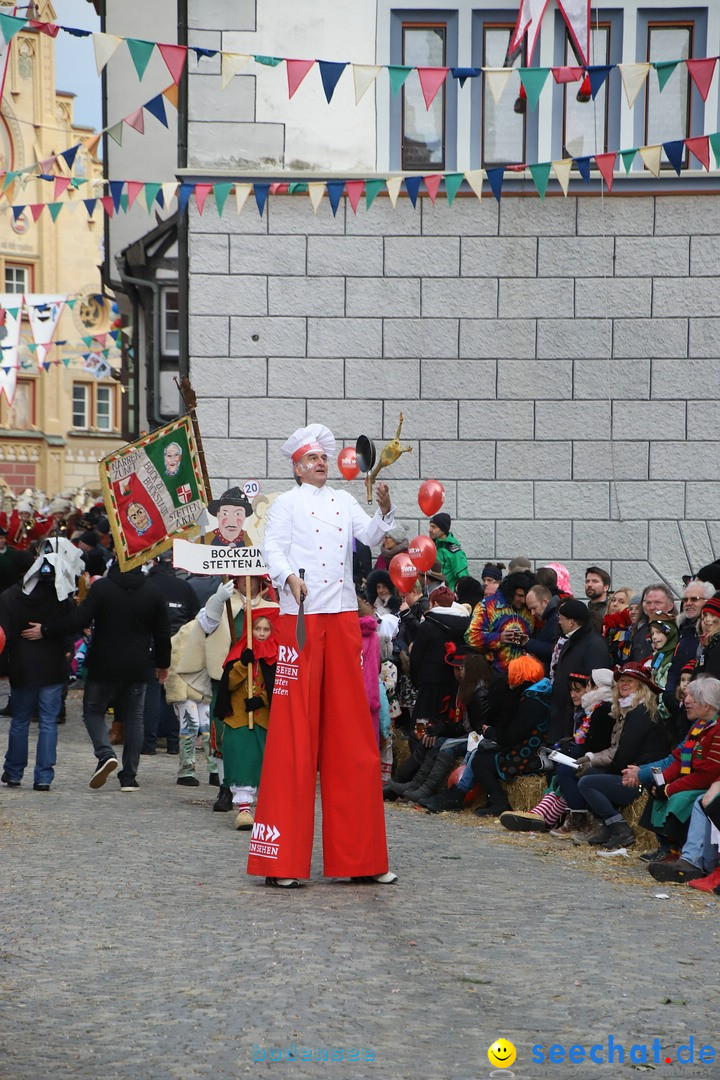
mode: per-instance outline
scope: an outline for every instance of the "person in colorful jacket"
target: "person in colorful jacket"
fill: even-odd
[[[429,524],[429,534],[436,547],[438,559],[448,587],[454,591],[458,580],[463,577],[468,576],[469,572],[467,558],[456,538],[451,533],[452,520],[449,514],[441,512],[431,518]]]
[[[482,653],[498,674],[507,670],[510,661],[523,655],[525,651],[522,642],[534,634],[535,620],[527,606],[526,598],[528,590],[536,583],[533,574],[519,572],[506,575],[497,591],[476,606],[465,639],[466,644],[473,649]]]

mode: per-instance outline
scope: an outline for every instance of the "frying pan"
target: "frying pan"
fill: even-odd
[[[376,446],[365,434],[358,437],[355,448],[357,464],[362,472],[368,473],[373,469],[376,459]]]

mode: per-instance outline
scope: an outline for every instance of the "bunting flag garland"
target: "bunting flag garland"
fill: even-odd
[[[0,343],[2,347],[2,357],[0,361],[0,401],[4,392],[9,406],[13,403],[16,388],[18,367],[18,351],[20,339],[21,319],[21,309],[15,306],[19,299],[17,294],[0,294]]]
[[[382,68],[377,65],[353,65],[353,74],[355,94],[355,102],[357,106],[360,101],[368,90],[375,82]]]
[[[418,67],[417,71],[425,104],[428,110],[440,89],[444,84],[450,68],[440,68]]]
[[[640,91],[644,87],[651,65],[647,62],[641,63],[627,63],[618,65],[627,101],[628,107],[632,107]]]
[[[711,83],[714,75],[717,58],[713,57],[705,59],[687,59],[686,64],[690,77],[696,86],[702,97],[703,101],[706,101],[709,93]]]

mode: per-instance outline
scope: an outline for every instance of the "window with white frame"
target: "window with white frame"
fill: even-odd
[[[161,295],[162,300],[161,313],[162,334],[161,347],[162,354],[166,356],[178,356],[180,349],[180,329],[179,290],[175,287],[163,289]]]
[[[89,384],[85,383],[73,383],[72,412],[72,420],[74,428],[83,430],[90,428],[90,414],[91,388]]]
[[[402,132],[402,168],[411,170],[424,169],[441,170],[445,168],[445,85],[441,88],[427,110],[419,80],[412,79],[403,86]],[[424,23],[406,22],[402,28],[402,65],[422,67],[446,67],[447,27],[445,23]]]
[[[99,431],[111,431],[115,427],[114,420],[114,386],[98,386],[96,390],[96,426]]]
[[[4,292],[14,294],[23,294],[30,291],[29,270],[27,266],[13,264],[5,262],[4,271]]]

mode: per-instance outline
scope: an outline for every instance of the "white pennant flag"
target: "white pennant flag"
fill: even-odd
[[[65,305],[65,296],[46,294],[26,294],[25,299],[27,312],[33,336],[33,340],[36,345],[35,355],[39,366],[45,361],[58,323]]]
[[[122,43],[123,39],[114,35],[103,33],[92,33],[96,64],[98,75],[101,75],[104,68]]]
[[[161,185],[162,194],[165,207],[167,209],[176,195],[178,186],[177,182],[166,182]]]
[[[0,401],[4,392],[10,407],[12,405],[15,394],[19,361],[18,354],[21,327],[22,307],[22,297],[18,294],[0,294],[0,316],[2,320],[0,328]]]
[[[221,90],[225,90],[234,77],[252,58],[250,55],[235,53],[223,52],[222,56],[221,71]]]
[[[590,10],[591,4],[590,0],[557,0],[558,6],[571,36],[574,40],[584,64],[590,63],[589,55],[590,37]]]
[[[325,182],[312,182],[308,184],[308,192],[313,208],[314,213],[317,214],[318,209],[326,191],[326,186]]]
[[[485,174],[484,169],[477,169],[465,173],[465,179],[472,190],[480,201],[482,197],[482,185]]]
[[[403,181],[403,177],[389,177],[386,182],[387,192],[393,207],[395,209]]]
[[[252,190],[252,185],[244,183],[236,183],[235,187],[236,209],[238,214],[241,212]]]
[[[484,68],[483,70],[488,88],[496,105],[499,104],[510,78],[515,72],[515,68]]]
[[[651,63],[646,62],[636,63],[619,64],[618,67],[620,71],[627,101],[628,107],[632,107],[640,91],[644,85],[651,67]]]
[[[567,196],[572,165],[572,158],[556,160],[552,162],[553,168],[557,179],[565,196]]]
[[[376,65],[360,65],[352,64],[355,93],[355,99],[356,105],[358,104],[366,92],[373,84],[382,68]]]
[[[645,166],[655,177],[659,177],[660,173],[661,157],[662,149],[661,145],[649,145],[651,146],[639,147],[639,154]]]

